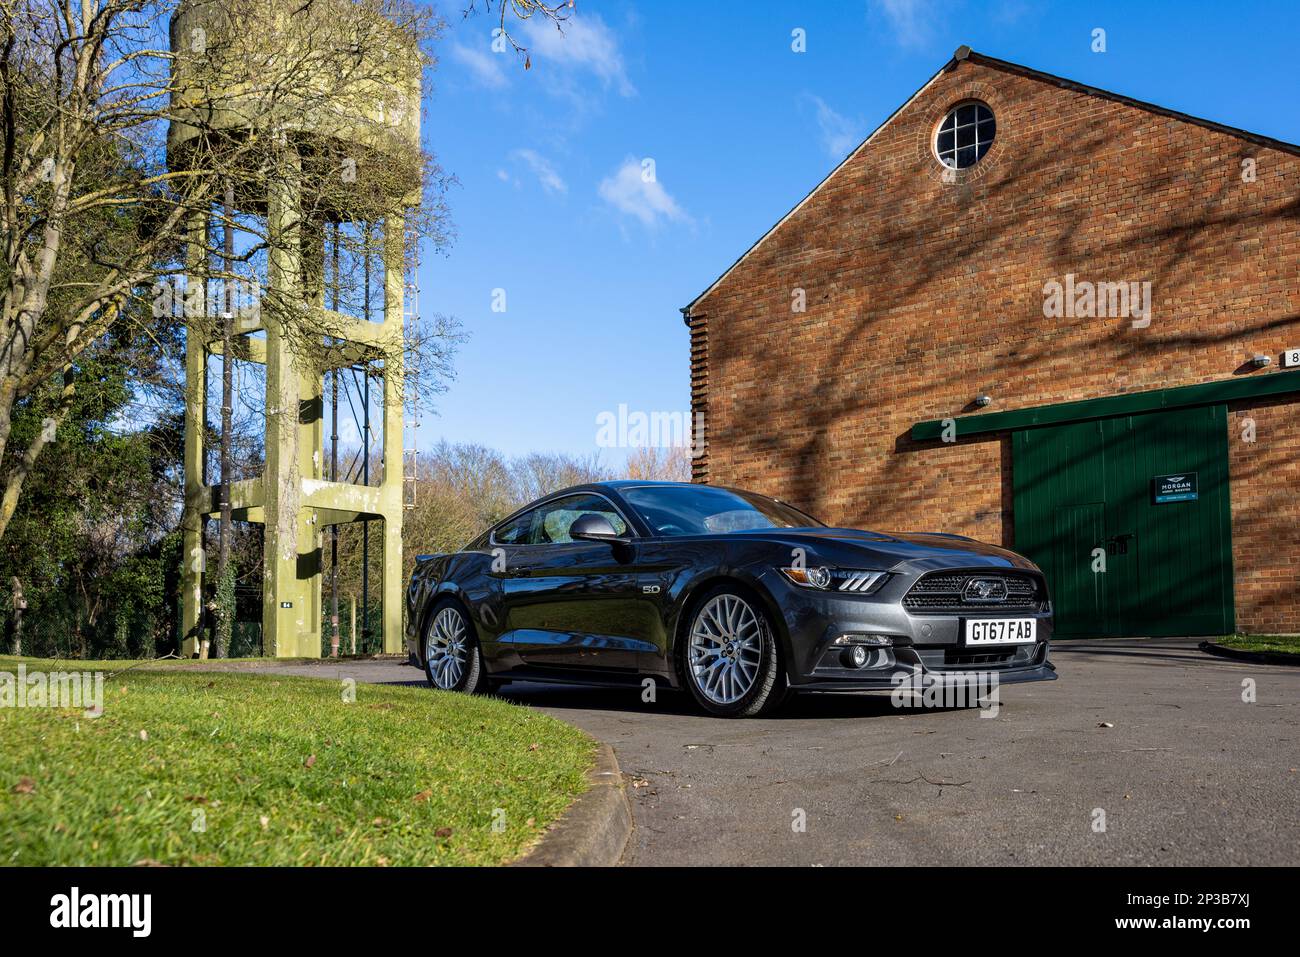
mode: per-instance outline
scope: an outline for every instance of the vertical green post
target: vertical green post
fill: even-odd
[[[202,590],[205,560],[202,544],[203,514],[210,509],[203,467],[206,402],[204,387],[208,333],[206,321],[206,290],[204,280],[207,216],[203,213],[193,213],[188,224],[186,257],[187,275],[183,307],[186,320],[186,353],[184,468],[184,496],[182,522],[182,586],[181,657],[193,657],[198,654],[202,619]]]
[[[399,205],[391,211],[385,220],[383,253],[385,284],[384,339],[389,344],[384,367],[384,408],[383,415],[384,469],[381,496],[384,516],[382,609],[383,615],[383,647],[385,653],[394,654],[401,652],[404,642],[403,628],[402,526],[403,514],[403,414],[404,256],[404,213]]]
[[[300,517],[299,416],[300,377],[289,338],[288,314],[299,300],[301,287],[300,159],[287,144],[284,168],[268,178],[268,229],[270,240],[268,271],[270,308],[262,311],[267,334],[264,516],[265,520],[263,609],[265,653],[275,657],[292,657],[304,654],[299,641],[308,609],[298,586],[299,543],[304,523]]]
[[[323,574],[323,539],[320,517],[314,508],[300,505],[298,546],[297,587],[304,611],[298,637],[299,655],[310,657],[320,656],[322,647],[322,621],[321,590]],[[324,476],[323,372],[315,356],[298,355],[298,379],[297,460],[299,464],[299,494],[304,481],[320,481]],[[302,295],[317,309],[324,306],[324,232],[317,222],[306,220],[300,225],[303,275]]]

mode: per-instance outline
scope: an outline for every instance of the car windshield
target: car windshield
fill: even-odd
[[[658,535],[673,536],[715,534],[755,529],[821,526],[820,522],[793,508],[761,495],[705,486],[638,486],[621,490],[623,497]]]

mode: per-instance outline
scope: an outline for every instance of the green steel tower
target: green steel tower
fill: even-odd
[[[381,522],[383,651],[402,649],[403,387],[404,279],[408,255],[404,218],[419,199],[420,58],[413,39],[384,20],[375,6],[341,0],[197,0],[182,3],[171,21],[173,99],[179,111],[168,132],[168,166],[232,180],[238,215],[254,223],[265,244],[265,272],[256,300],[234,311],[233,358],[265,365],[265,454],[262,474],[229,484],[231,517],[264,526],[263,647],[267,655],[316,657],[322,649],[322,533],[332,525],[375,520]],[[202,520],[219,515],[219,486],[204,474],[208,357],[222,354],[222,339],[207,303],[187,317],[182,655],[196,655],[203,626],[204,577],[215,568],[203,553]],[[385,461],[375,484],[356,484],[329,473],[325,451],[324,377],[334,369],[360,367],[382,379],[382,410],[378,416]],[[326,237],[341,226],[375,237],[383,305],[375,322],[326,307]],[[192,214],[186,283],[204,287],[212,211]]]

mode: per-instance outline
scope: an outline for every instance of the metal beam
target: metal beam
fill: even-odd
[[[210,500],[210,492],[204,484],[204,437],[206,426],[206,398],[205,389],[206,351],[203,344],[208,337],[201,328],[206,312],[206,287],[198,298],[197,321],[187,319],[185,362],[186,376],[185,393],[184,476],[182,590],[182,604],[180,650],[183,657],[196,656],[199,652],[202,623],[202,590],[206,561],[202,542],[203,508]],[[187,299],[191,299],[189,283],[203,283],[207,224],[207,215],[195,212],[188,222],[186,239]]]
[[[385,654],[401,653],[404,644],[403,627],[404,587],[402,563],[403,473],[403,371],[401,341],[404,316],[404,210],[396,205],[389,213],[384,225],[385,308],[383,324],[390,347],[385,364],[383,383],[383,435],[384,469],[381,493],[385,513],[383,547],[383,637]],[[398,345],[394,348],[391,343],[395,335]]]
[[[990,413],[923,421],[912,425],[910,437],[918,442],[942,438],[946,422],[953,424],[955,438],[1123,415],[1273,396],[1300,391],[1300,370],[1263,375],[1247,376],[1193,385],[1132,393]]]
[[[299,573],[305,567],[301,559],[309,549],[312,529],[300,506],[299,413],[301,375],[284,326],[285,317],[266,312],[263,317],[267,330],[264,575],[263,592],[263,647],[276,657],[319,656],[319,647],[311,651],[302,638],[312,633],[310,600]],[[271,237],[268,276],[273,302],[292,302],[299,298],[302,282],[301,164],[291,150],[286,149],[285,172],[268,180],[268,227]]]

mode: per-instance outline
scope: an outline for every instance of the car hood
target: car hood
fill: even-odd
[[[876,568],[880,570],[920,572],[944,568],[973,567],[998,567],[1037,570],[1033,563],[1010,550],[961,536],[938,533],[889,533],[857,529],[816,527],[802,529],[764,530],[764,537],[786,547],[807,549],[807,563],[839,564],[848,567]],[[744,537],[752,533],[745,532],[738,535]]]

